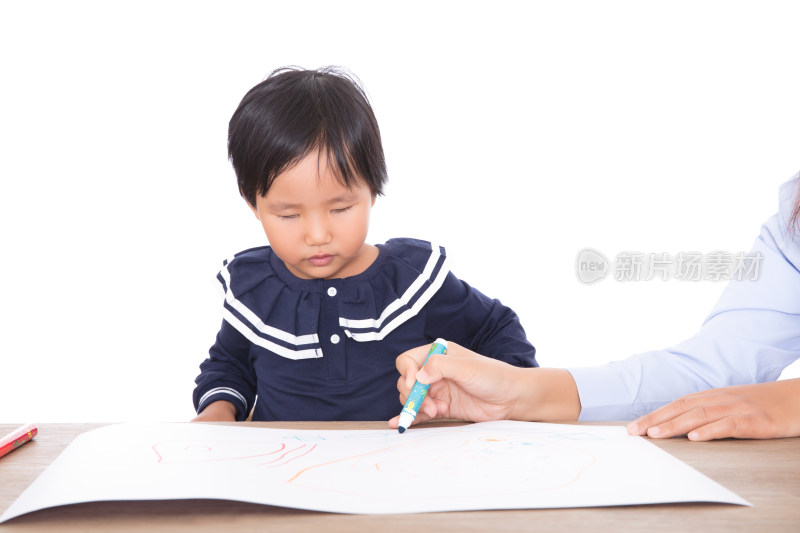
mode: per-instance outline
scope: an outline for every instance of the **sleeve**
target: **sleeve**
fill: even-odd
[[[516,313],[496,299],[491,299],[448,272],[442,286],[428,304],[425,336],[432,338],[439,337],[453,341],[478,353],[521,367],[538,367],[535,357],[535,348],[527,339],[525,332]]]
[[[569,369],[577,385],[582,407],[580,420],[630,420],[645,414],[683,395],[712,388],[777,380],[784,368],[800,357],[800,275],[796,266],[800,257],[797,247],[785,233],[786,222],[776,215],[764,224],[751,253],[762,255],[760,272],[754,279],[731,280],[699,332],[693,337],[671,348],[638,354],[628,359],[594,367]]]
[[[237,411],[237,421],[245,420],[254,404],[256,393],[256,386],[250,358],[250,342],[224,319],[215,343],[209,350],[209,356],[200,366],[201,372],[195,380],[196,386],[193,393],[194,408],[199,413],[210,403],[220,400],[225,400],[235,404]]]

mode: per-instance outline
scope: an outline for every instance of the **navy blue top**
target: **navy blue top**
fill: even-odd
[[[197,413],[214,400],[228,400],[236,406],[238,420],[244,420],[255,404],[252,420],[385,420],[397,415],[402,407],[398,398],[396,357],[408,349],[430,343],[439,337],[517,366],[536,367],[535,350],[528,340],[516,314],[496,299],[490,299],[449,272],[444,248],[414,239],[392,239],[378,247],[378,257],[363,273],[343,279],[302,279],[294,276],[268,246],[243,251],[224,263],[218,277],[225,293],[222,325],[208,358],[202,363],[193,396]]]

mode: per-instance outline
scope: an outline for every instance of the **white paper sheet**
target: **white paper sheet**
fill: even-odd
[[[103,427],[79,436],[0,517],[0,522],[33,511],[59,505],[106,500],[223,499],[341,513],[401,513],[490,509],[580,507],[699,501],[750,505],[745,500],[643,439],[631,436],[620,426],[583,426],[502,421],[443,428],[412,428],[401,435],[391,430],[290,430],[193,424],[124,424]]]

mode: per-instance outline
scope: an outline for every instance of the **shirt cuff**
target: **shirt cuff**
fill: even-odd
[[[214,388],[207,391],[203,394],[198,402],[197,411],[199,414],[209,404],[219,400],[225,400],[233,404],[237,411],[236,420],[241,421],[245,420],[248,414],[248,407],[246,399],[240,392],[233,388],[224,386]]]
[[[582,367],[567,369],[573,377],[577,387],[581,404],[580,421],[625,421],[637,418],[633,405],[634,395],[631,391],[630,383],[626,383],[623,373],[612,363],[607,365],[591,367]],[[638,389],[634,386],[633,391]]]

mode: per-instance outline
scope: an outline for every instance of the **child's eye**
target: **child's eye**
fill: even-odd
[[[349,210],[354,206],[351,205],[343,208],[333,209],[332,212],[337,213],[341,213],[345,212]]]
[[[283,220],[290,220],[299,217],[299,215],[295,214],[291,214],[293,215],[278,215],[279,218]]]

